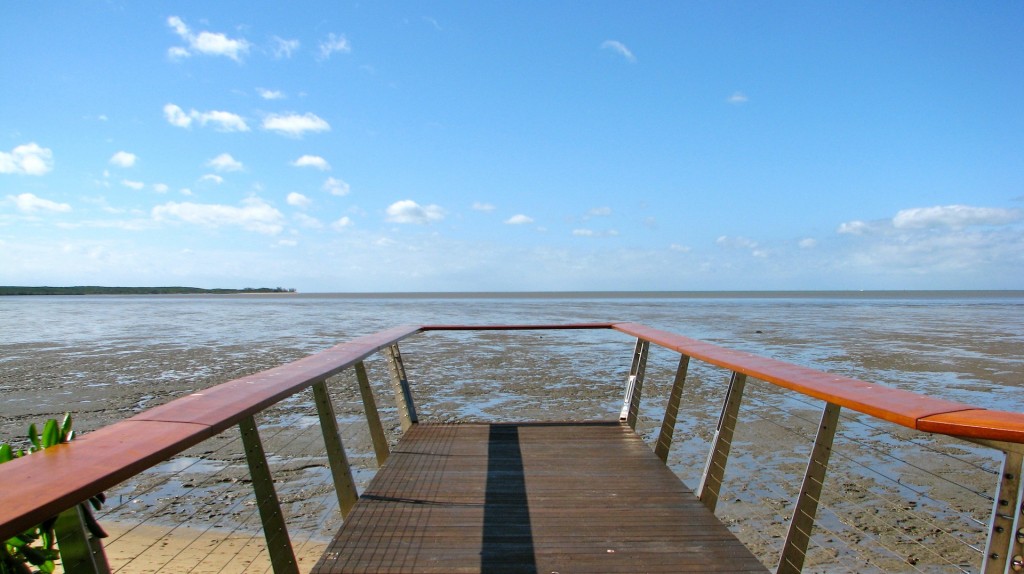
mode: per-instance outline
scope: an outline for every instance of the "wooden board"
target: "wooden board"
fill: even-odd
[[[628,426],[615,422],[553,423],[416,425],[405,436],[365,492],[313,572],[544,572],[766,572],[763,565],[713,516]]]

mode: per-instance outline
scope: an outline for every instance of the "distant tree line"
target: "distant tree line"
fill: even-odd
[[[297,289],[280,287],[270,288],[216,289],[207,289],[191,287],[113,287],[91,286],[55,287],[41,286],[37,287],[17,286],[0,286],[0,296],[11,295],[147,295],[174,294],[255,294],[278,293],[294,293]]]

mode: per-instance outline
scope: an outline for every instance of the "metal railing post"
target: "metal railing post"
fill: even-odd
[[[620,422],[626,422],[631,428],[635,430],[637,422],[644,378],[649,348],[649,341],[638,338],[634,350],[630,372],[626,384],[626,389],[620,416]]]
[[[816,513],[831,453],[833,441],[838,424],[841,406],[826,402],[821,418],[791,522],[777,571],[778,574],[794,574],[802,571],[811,532],[815,522]]]
[[[359,361],[354,365],[366,417],[378,465],[382,465],[387,459],[390,453],[389,447],[382,425],[371,385],[363,362]]]
[[[730,450],[738,413],[746,380],[746,375],[734,371],[731,376],[729,386],[712,444],[698,489],[698,497],[710,511],[714,512],[716,508],[720,490]]]
[[[339,431],[333,405],[325,381],[320,381],[313,384],[314,397],[317,408],[329,463],[342,517],[347,517],[351,509],[358,500],[358,494]]]
[[[407,378],[404,365],[398,345],[394,344],[388,347],[387,356],[389,368],[391,372],[402,431],[406,432],[413,425],[419,423],[410,387]]]
[[[1017,449],[1004,451],[1004,462],[994,502],[987,544],[981,571],[985,574],[1004,573],[1009,563],[1013,572],[1024,571],[1024,558],[1021,554],[1021,549],[1024,544],[1024,510],[1021,493],[1022,485],[1021,475],[1024,456]]]
[[[243,418],[239,423],[239,427],[256,498],[257,505],[261,518],[272,567],[275,574],[298,574],[298,568],[274,486],[254,417],[250,415]]]
[[[110,574],[110,568],[101,541],[92,535],[85,523],[84,511],[79,504],[59,514],[54,529],[59,553],[63,570],[66,574]]]
[[[680,357],[675,377],[666,408],[658,440],[655,449],[655,453],[662,461],[667,463],[668,457],[672,443],[681,399],[690,357],[682,353]]]

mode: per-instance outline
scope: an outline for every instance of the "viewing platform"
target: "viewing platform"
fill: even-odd
[[[855,560],[824,562],[826,571],[849,570],[1009,573],[1024,570],[1024,512],[1021,475],[1024,464],[1024,414],[989,409],[902,390],[733,350],[631,322],[565,325],[401,326],[351,340],[296,361],[194,392],[78,438],[0,465],[0,538],[7,540],[55,516],[60,565],[65,572],[204,571],[345,572],[762,572],[770,568],[781,574],[803,571],[812,547],[825,556],[849,526],[855,546],[871,535],[896,561],[866,553]],[[153,525],[178,515],[186,529],[217,504],[230,522],[237,507],[257,509],[264,562],[220,556],[213,568],[159,566],[151,568],[119,555],[113,568],[101,540],[89,531],[80,503],[138,477],[184,453],[187,465],[210,457],[209,468],[245,469],[242,479],[230,473],[207,482],[180,480],[177,494],[132,486],[117,498],[124,517],[148,512]],[[909,466],[919,470],[932,458],[948,455],[990,485],[966,489],[990,503],[987,524],[968,515],[968,527],[946,526],[957,509],[937,499],[964,477],[954,473],[929,475],[938,482],[913,489],[885,462],[899,488],[828,475],[841,431],[866,419],[868,435],[881,435],[885,424],[913,436],[946,438],[971,450],[942,448],[899,438],[880,443],[887,452],[896,441],[916,458]],[[798,398],[796,403],[770,400],[777,415],[762,417],[764,425],[799,425],[815,410],[810,428],[792,433],[806,441],[800,449],[772,443],[740,455],[740,491],[771,492],[775,520],[761,543],[718,514],[719,500],[737,491],[724,489],[730,455],[750,445],[734,438],[745,422],[741,406],[747,388]],[[436,368],[432,419],[421,422],[399,341],[440,332],[450,333],[441,356],[498,373],[506,390],[529,385],[544,398],[537,405],[497,420],[481,420],[465,410],[445,415],[443,409],[495,399],[490,379],[461,379],[420,350],[406,357]],[[635,338],[628,372],[617,367],[574,378],[548,361],[556,333],[569,337],[601,329]],[[298,560],[289,527],[316,488],[329,492],[343,521],[315,564]],[[722,398],[717,422],[704,434],[680,414],[685,402],[709,397]],[[859,499],[877,493],[903,513],[889,527],[893,543],[869,520],[881,508],[860,506]],[[611,390],[622,399],[598,410],[608,418],[567,419],[557,415],[584,397],[612,398]],[[923,569],[915,552],[926,550],[937,533],[976,553],[977,565],[936,546]],[[705,464],[669,465],[675,443],[707,442]],[[831,492],[851,492],[852,519],[833,514],[824,525],[816,519]],[[302,454],[289,469],[289,451],[298,440],[289,431],[313,428],[317,458]],[[375,390],[364,360],[381,353],[390,383]],[[217,483],[250,488],[251,499],[228,493],[189,500]],[[652,346],[676,356],[675,368],[647,369]],[[512,368],[516,352],[529,357],[528,365],[551,366],[532,379]],[[760,471],[781,461],[791,475],[776,487],[753,483],[778,479],[777,471]],[[530,349],[515,351],[516,332],[538,332]],[[281,493],[285,471],[311,488]],[[288,404],[289,416],[260,423],[256,416]],[[970,457],[981,451],[992,454],[1000,467],[992,471]],[[646,391],[660,425],[640,416]],[[926,525],[918,530],[905,525],[914,509],[925,515]],[[352,464],[353,437],[367,439],[358,464]],[[394,408],[378,408],[376,395],[391,389]],[[336,412],[329,385],[345,397],[345,413]],[[218,455],[222,446],[196,447],[237,441],[242,451]],[[568,365],[586,342],[557,357]],[[864,432],[853,430],[853,444],[859,448],[868,443]],[[726,384],[711,384],[708,373],[726,372]],[[463,355],[458,349],[478,345],[489,353]],[[369,481],[363,471],[372,457],[378,469]],[[692,470],[700,477],[690,485],[680,478]],[[645,383],[651,370],[665,381]],[[218,541],[208,553],[225,553]],[[816,529],[827,533],[812,544]]]

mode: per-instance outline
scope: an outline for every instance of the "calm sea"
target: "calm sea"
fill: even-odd
[[[194,390],[312,353],[347,339],[401,324],[486,324],[633,321],[715,343],[861,379],[1002,410],[1024,411],[1024,292],[631,293],[378,295],[301,294],[256,296],[52,296],[0,297],[0,436],[22,432],[24,422],[73,410],[86,428],[106,424],[142,408]],[[632,342],[619,333],[602,335],[621,341],[621,353],[628,358]],[[594,352],[608,352],[602,344]]]

